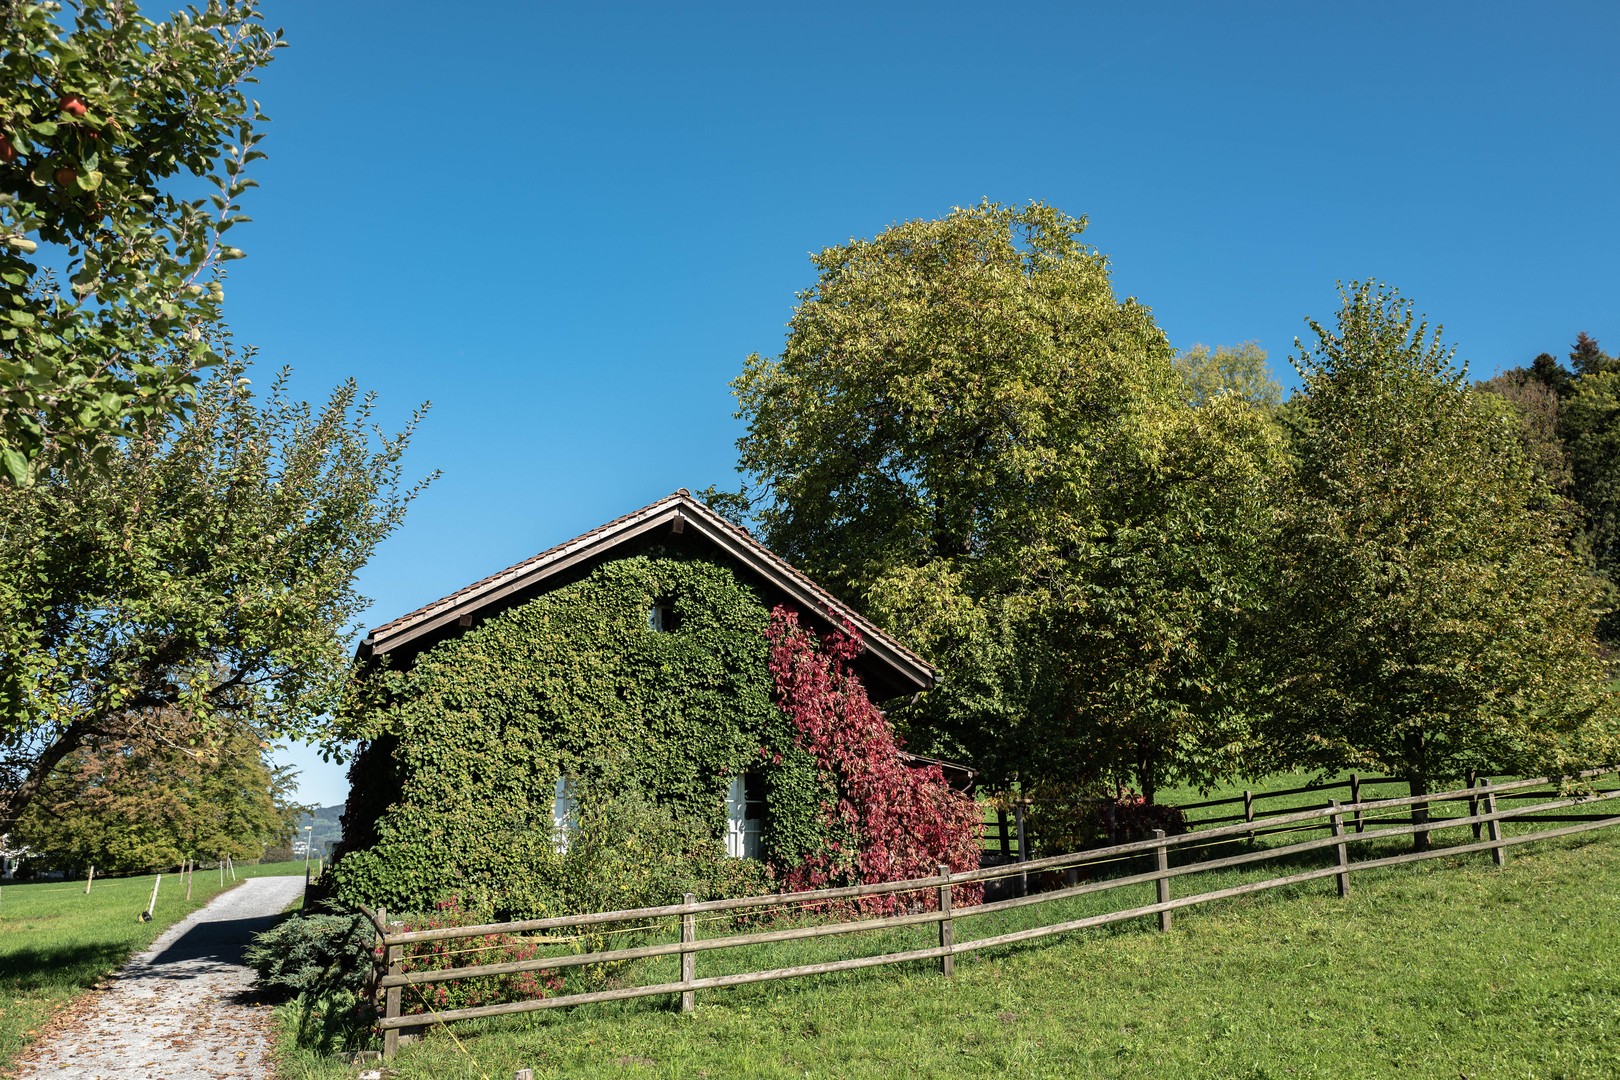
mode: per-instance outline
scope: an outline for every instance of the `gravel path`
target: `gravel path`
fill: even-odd
[[[213,1080],[230,1077],[264,1077],[270,1075],[267,1008],[248,998],[253,972],[241,964],[241,953],[253,933],[266,929],[301,892],[304,882],[300,876],[250,878],[175,925],[122,969],[107,990],[87,996],[66,1023],[22,1065],[22,1080],[61,1078],[115,1080]]]

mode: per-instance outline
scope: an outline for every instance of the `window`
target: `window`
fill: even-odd
[[[648,628],[654,632],[670,632],[674,630],[676,620],[672,605],[668,599],[661,599],[656,601],[650,606],[648,614]]]
[[[727,817],[726,847],[728,855],[735,858],[763,859],[763,835],[766,812],[765,792],[763,778],[757,774],[749,773],[731,779],[726,799]]]
[[[556,851],[560,854],[567,854],[571,839],[579,829],[578,806],[572,779],[566,776],[559,776],[556,782],[552,810],[553,840]]]

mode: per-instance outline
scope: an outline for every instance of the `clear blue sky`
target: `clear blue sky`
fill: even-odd
[[[1373,277],[1395,285],[1444,328],[1477,375],[1565,351],[1580,329],[1620,348],[1620,4],[1602,3],[872,5],[266,3],[289,40],[258,93],[273,121],[238,243],[250,257],[233,265],[226,310],[240,340],[260,347],[262,366],[293,365],[298,393],[315,398],[349,374],[380,395],[383,420],[398,424],[420,400],[434,403],[408,458],[412,473],[444,472],[362,576],[372,626],[674,489],[732,482],[737,425],[727,385],[748,353],[777,351],[797,292],[812,283],[808,252],[980,200],[1048,202],[1092,221],[1086,238],[1111,259],[1117,291],[1148,304],[1176,347],[1258,340],[1282,377],[1305,315],[1332,318],[1336,280]],[[347,791],[341,771],[299,750],[305,800],[332,804]]]

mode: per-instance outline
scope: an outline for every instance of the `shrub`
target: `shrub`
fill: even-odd
[[[1154,829],[1163,829],[1168,836],[1187,832],[1185,815],[1177,807],[1146,802],[1143,796],[1127,788],[1112,789],[1103,783],[1074,783],[1044,782],[1031,789],[1026,816],[1027,829],[1034,835],[1040,855],[1052,855],[1150,838]]]
[[[530,971],[504,975],[480,977],[412,986],[402,994],[403,1014],[411,1014],[538,999],[561,988],[562,980],[556,971]],[[409,973],[450,969],[474,965],[510,963],[535,959],[541,955],[542,942],[512,934],[486,934],[473,937],[446,939],[412,943],[403,947],[403,967]],[[436,904],[433,914],[406,921],[406,929],[413,931],[475,925],[485,920],[462,910],[458,898],[451,897]]]
[[[760,863],[728,857],[721,842],[714,839],[703,822],[679,817],[631,787],[608,791],[606,783],[586,788],[580,803],[580,824],[562,861],[559,906],[570,911],[610,911],[678,903],[687,891],[702,899],[766,892],[774,888],[767,869]]]
[[[360,914],[315,913],[295,915],[256,936],[243,955],[247,963],[256,970],[258,987],[275,994],[289,997],[300,994],[322,995],[343,989],[360,996],[368,992],[376,962],[376,934],[370,920]]]

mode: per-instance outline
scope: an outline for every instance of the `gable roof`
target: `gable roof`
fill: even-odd
[[[859,632],[865,648],[855,664],[874,699],[929,690],[938,679],[933,667],[758,542],[751,534],[708,508],[684,489],[582,534],[371,630],[358,648],[363,660],[403,649],[413,654],[438,640],[471,625],[474,620],[562,584],[633,541],[677,534],[712,546],[773,598],[783,599],[826,629],[842,630],[849,624]]]

